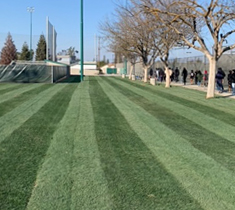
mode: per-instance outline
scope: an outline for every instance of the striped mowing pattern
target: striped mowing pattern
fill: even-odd
[[[147,210],[156,209],[167,210],[171,209],[180,210],[202,209],[209,210],[235,210],[235,188],[233,184],[235,168],[235,146],[234,122],[235,113],[233,100],[217,98],[212,100],[204,100],[204,93],[175,87],[168,89],[159,86],[154,87],[137,81],[133,82],[126,79],[103,77],[86,77],[83,83],[49,85],[37,84],[0,84],[0,209],[54,210],[61,209],[83,210],[98,209],[132,209]]]

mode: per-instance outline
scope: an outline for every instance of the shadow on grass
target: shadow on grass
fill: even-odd
[[[59,82],[60,83],[80,83],[81,82],[81,78],[80,75],[71,75],[71,76]]]

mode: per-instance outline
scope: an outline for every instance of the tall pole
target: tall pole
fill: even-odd
[[[124,70],[123,74],[127,75],[127,58],[128,57],[124,56]],[[127,12],[127,0],[125,2],[125,8]]]
[[[30,61],[32,61],[32,14],[34,11],[34,7],[28,7],[27,10],[30,14]]]
[[[97,44],[96,39],[96,35],[95,33],[94,42],[94,49],[95,57],[94,58],[96,63],[97,59],[96,47],[97,49],[96,44]]]
[[[98,68],[102,67],[100,65],[100,63],[101,59],[100,58],[100,54],[101,56],[100,52],[101,48],[100,47],[100,37],[98,37]]]
[[[83,81],[83,73],[84,57],[84,51],[83,40],[84,42],[83,37],[83,0],[80,0],[81,5],[80,6],[81,12],[80,10],[81,15],[80,20],[81,18],[80,29],[80,51],[81,53],[80,58],[81,56],[80,61],[80,67],[81,77],[81,81]]]

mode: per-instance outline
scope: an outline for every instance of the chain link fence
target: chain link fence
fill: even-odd
[[[193,57],[177,58],[169,60],[170,65],[168,66],[174,69],[178,67],[180,71],[181,72],[185,66],[189,73],[191,70],[199,70],[203,73],[206,69],[209,73],[209,62],[206,56],[195,56]],[[217,64],[217,67],[221,67],[225,72],[227,76],[230,69],[231,70],[235,69],[235,54],[226,54],[222,55]],[[144,74],[142,64],[138,62],[135,66],[135,75],[138,76],[143,77]],[[149,72],[151,68],[153,69],[160,68],[164,69],[164,66],[161,61],[156,61],[155,63],[149,70]],[[116,67],[121,69],[124,65],[123,63],[120,63],[116,64]],[[127,68],[127,74],[131,73],[130,72],[130,63],[128,63]],[[227,77],[226,75],[225,82],[227,85]]]

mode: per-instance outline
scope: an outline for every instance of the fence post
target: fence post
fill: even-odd
[[[52,70],[54,70],[52,65],[51,68],[51,82],[53,85],[54,81],[54,71]]]

